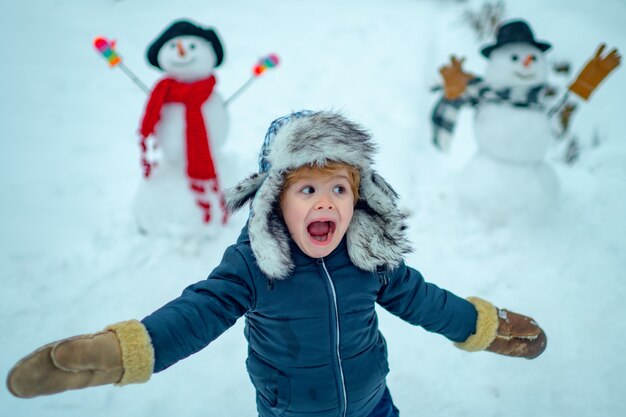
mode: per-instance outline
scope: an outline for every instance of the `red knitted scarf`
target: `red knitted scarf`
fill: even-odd
[[[204,180],[213,179],[217,177],[210,149],[208,130],[205,125],[201,110],[202,106],[211,95],[216,82],[215,76],[211,75],[210,77],[191,83],[183,83],[170,78],[165,78],[157,83],[150,95],[140,129],[140,133],[144,139],[152,134],[160,118],[162,106],[167,103],[177,102],[185,105],[186,139],[187,171],[188,178]]]

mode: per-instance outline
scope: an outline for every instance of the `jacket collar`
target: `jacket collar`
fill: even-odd
[[[326,264],[332,266],[350,263],[348,248],[347,238],[345,235],[337,247],[327,256],[323,258]],[[311,257],[303,252],[292,239],[290,239],[289,246],[294,266],[303,266],[309,264],[315,264],[317,259]],[[250,240],[248,228],[248,223],[247,223],[242,229],[236,243],[250,244]]]

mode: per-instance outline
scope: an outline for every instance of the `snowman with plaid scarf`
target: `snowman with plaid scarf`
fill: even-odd
[[[145,234],[166,236],[178,238],[215,237],[225,225],[227,218],[221,194],[220,178],[224,172],[224,167],[218,163],[227,158],[223,150],[228,131],[229,119],[223,99],[215,89],[216,79],[213,71],[222,63],[224,56],[222,45],[215,31],[198,25],[188,20],[177,20],[166,28],[147,48],[147,61],[165,74],[151,90],[139,128],[143,172],[145,179],[141,184],[135,197],[134,210],[140,231]]]
[[[559,193],[559,181],[553,169],[546,161],[546,155],[554,137],[560,137],[567,131],[572,114],[580,103],[587,100],[603,79],[621,63],[617,49],[603,55],[605,45],[600,45],[593,56],[564,94],[557,96],[555,89],[547,84],[547,63],[545,53],[552,45],[536,40],[528,23],[522,20],[514,20],[502,24],[497,31],[496,42],[483,48],[480,53],[489,60],[484,78],[464,72],[462,68],[463,60],[452,56],[449,64],[439,68],[443,81],[443,97],[436,103],[432,116],[434,145],[443,152],[450,149],[457,116],[463,106],[468,105],[474,108],[474,133],[477,151],[462,171],[457,184],[459,197],[464,206],[496,222],[502,222],[519,215],[536,219],[557,201]]]

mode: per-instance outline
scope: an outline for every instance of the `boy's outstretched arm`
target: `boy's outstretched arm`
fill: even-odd
[[[12,394],[21,398],[28,398],[59,393],[71,390],[110,384],[123,385],[148,381],[153,373],[159,372],[176,362],[202,349],[236,322],[252,305],[254,297],[247,265],[239,251],[233,245],[227,249],[221,262],[206,279],[188,287],[182,295],[140,321],[130,320],[109,326],[102,332],[63,339],[43,346],[20,360],[11,370],[7,378],[7,387]]]
[[[472,296],[466,300],[431,283],[426,282],[419,272],[403,264],[389,276],[389,281],[379,290],[378,303],[393,314],[412,324],[420,326],[429,331],[441,334],[454,342],[457,347],[467,351],[478,351],[485,350],[504,355],[532,359],[538,356],[545,350],[547,343],[546,335],[533,319],[516,313],[494,307],[490,302]]]

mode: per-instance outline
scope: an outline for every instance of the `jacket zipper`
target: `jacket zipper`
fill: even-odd
[[[340,338],[339,317],[337,299],[335,288],[325,264],[324,259],[321,257],[321,264],[324,270],[328,284],[329,284],[330,293],[333,303],[333,310],[335,322],[335,335],[336,341],[335,348],[336,348],[335,352],[339,370],[339,374],[341,385],[343,401],[343,408],[341,413],[341,417],[345,417],[347,412],[347,396],[345,384],[345,381],[340,354]]]

